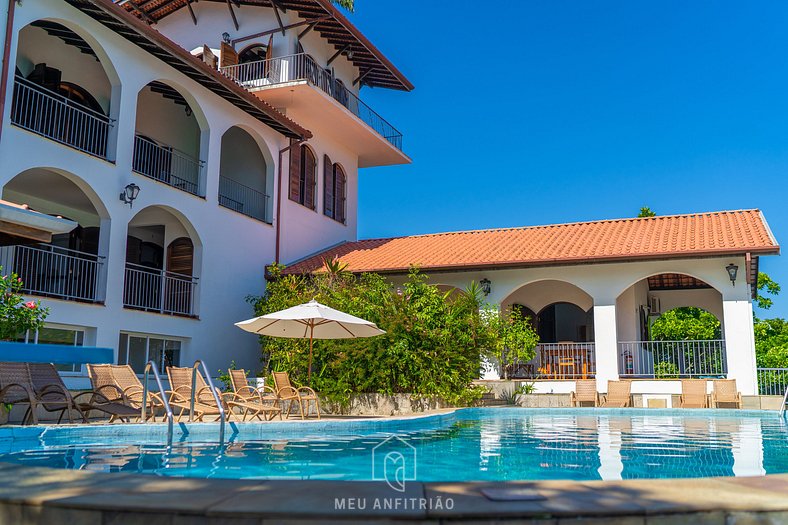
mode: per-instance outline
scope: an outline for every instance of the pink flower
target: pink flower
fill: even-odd
[[[25,303],[25,307],[32,309],[34,309],[38,306],[37,305],[34,301],[30,301]]]

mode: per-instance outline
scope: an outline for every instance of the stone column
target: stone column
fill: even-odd
[[[605,301],[599,301],[595,299],[594,308],[594,322],[597,388],[599,392],[607,392],[607,381],[618,379],[618,359],[617,336],[616,309],[615,300]]]

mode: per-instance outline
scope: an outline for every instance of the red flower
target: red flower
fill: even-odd
[[[38,306],[37,305],[34,301],[30,301],[25,303],[25,307],[32,309],[34,309]]]

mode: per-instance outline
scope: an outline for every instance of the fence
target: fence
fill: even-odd
[[[162,313],[189,316],[194,316],[194,299],[198,278],[134,264],[127,262],[125,271],[124,294],[124,306],[131,308]]]
[[[596,367],[595,344],[591,342],[566,342],[564,343],[543,343],[536,346],[534,358],[528,362],[511,364],[508,370],[508,377],[513,378],[542,379],[582,379],[595,377]]]
[[[268,222],[267,215],[270,201],[270,197],[263,193],[224,176],[220,176],[219,183],[219,204],[224,207],[264,222]]]
[[[195,195],[200,195],[199,179],[202,166],[202,162],[170,146],[157,143],[143,136],[136,134],[134,142],[133,171]]]
[[[758,368],[757,371],[758,386],[760,395],[776,395],[783,396],[788,386],[788,368]]]
[[[685,340],[681,341],[632,341],[619,343],[619,373],[620,377],[668,379],[700,377],[725,377],[727,370],[724,340]]]

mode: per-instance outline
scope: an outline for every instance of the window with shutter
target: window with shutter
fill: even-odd
[[[342,167],[338,164],[334,164],[333,176],[334,180],[334,218],[338,221],[344,224],[346,221],[346,176]]]
[[[301,179],[302,185],[302,198],[301,203],[305,206],[311,209],[315,210],[315,191],[317,162],[314,154],[310,148],[305,145],[301,147],[303,152],[302,163],[302,175]]]
[[[335,217],[334,194],[334,171],[332,162],[328,155],[324,155],[324,211],[324,215],[333,218]]]
[[[300,203],[302,202],[301,195],[302,195],[300,187],[301,169],[302,161],[301,163],[303,145],[299,147],[291,147],[290,152],[290,163],[289,186],[289,199]],[[291,146],[295,141],[291,139]]]

